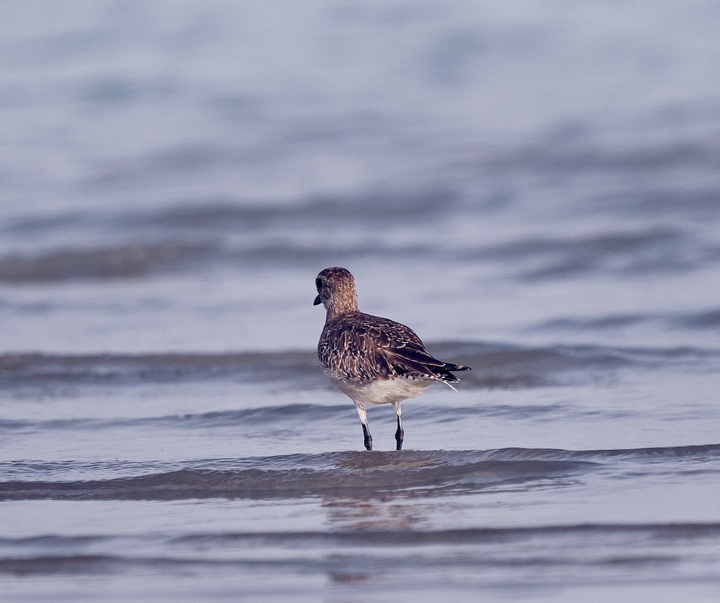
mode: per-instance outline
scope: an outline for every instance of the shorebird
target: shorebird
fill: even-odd
[[[404,435],[401,417],[401,402],[422,393],[436,381],[455,389],[451,384],[460,381],[452,372],[470,370],[467,366],[443,362],[432,356],[414,331],[401,323],[361,312],[358,306],[354,277],[346,268],[332,267],[320,271],[315,282],[318,293],[313,305],[323,304],[326,310],[326,321],[318,345],[318,356],[324,372],[335,386],[354,401],[362,425],[365,449],[372,450],[372,438],[368,426],[366,405],[391,403],[397,416],[396,450],[402,450]]]

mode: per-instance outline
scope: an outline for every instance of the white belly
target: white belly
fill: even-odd
[[[380,380],[362,384],[354,383],[329,376],[332,383],[355,402],[363,405],[393,403],[417,396],[424,392],[432,383],[432,381],[424,380],[401,378],[389,380]]]

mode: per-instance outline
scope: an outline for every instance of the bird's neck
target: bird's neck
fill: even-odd
[[[331,320],[346,314],[354,313],[359,311],[357,301],[355,298],[349,299],[337,300],[332,304],[327,307],[327,313],[326,320]]]

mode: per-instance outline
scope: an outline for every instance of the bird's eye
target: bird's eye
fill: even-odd
[[[320,278],[316,278],[315,280],[316,288],[318,291],[320,290],[322,285],[322,281]]]

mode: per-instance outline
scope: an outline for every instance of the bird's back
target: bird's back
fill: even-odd
[[[359,384],[373,381],[403,378],[424,381],[458,381],[448,370],[463,370],[463,367],[442,362],[429,354],[421,340],[413,330],[403,324],[384,318],[357,311],[340,315],[327,320],[318,345],[318,355],[323,368],[332,378],[347,380]]]

